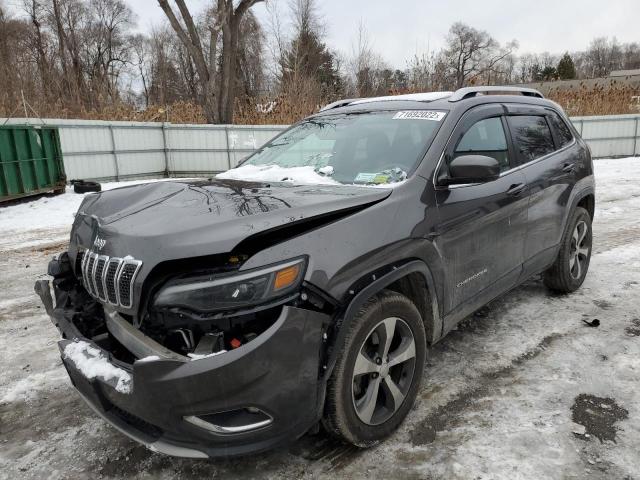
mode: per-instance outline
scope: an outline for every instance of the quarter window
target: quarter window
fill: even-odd
[[[474,124],[463,136],[456,148],[454,158],[463,155],[473,154],[489,156],[496,159],[499,163],[502,171],[508,170],[510,168],[506,138],[502,122],[500,117],[496,117],[481,120]]]
[[[553,152],[555,148],[551,131],[544,116],[511,116],[509,119],[509,124],[515,143],[521,154],[524,163],[537,159]]]
[[[551,112],[549,116],[550,121],[556,132],[558,136],[560,143],[560,148],[568,144],[573,140],[573,136],[569,128],[563,119],[555,112]]]

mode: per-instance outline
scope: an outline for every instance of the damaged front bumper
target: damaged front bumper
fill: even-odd
[[[54,303],[51,293],[59,300],[66,293],[42,279],[35,286],[53,322],[64,337],[59,343],[62,359],[74,386],[93,410],[123,433],[154,451],[181,457],[200,458],[240,455],[267,450],[295,439],[302,435],[320,419],[323,388],[319,373],[324,331],[329,321],[329,315],[284,305],[277,320],[254,340],[226,353],[195,360],[180,355],[163,347],[144,335],[115,311],[105,310],[108,331],[138,359],[131,363],[122,362],[100,345],[100,337],[86,338],[74,323],[74,310],[65,302]],[[79,349],[90,362],[88,367],[77,355]]]

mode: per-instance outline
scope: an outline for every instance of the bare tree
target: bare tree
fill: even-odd
[[[479,77],[483,77],[484,83],[490,85],[496,83],[510,83],[510,77],[513,70],[513,53],[518,47],[518,42],[514,40],[501,47],[497,44],[495,48],[486,52],[486,54],[481,64],[481,68],[477,75]]]
[[[387,67],[380,55],[374,51],[370,38],[362,19],[359,24],[354,43],[352,45],[352,51],[349,63],[349,67],[350,79],[353,85],[354,94],[359,97],[366,97],[378,94],[383,94],[384,81],[382,82],[379,74]]]
[[[138,73],[140,81],[142,85],[142,94],[144,98],[144,104],[148,109],[150,102],[150,88],[151,66],[151,42],[149,38],[143,35],[139,34],[131,37],[130,40],[132,51],[132,62]]]
[[[43,97],[46,99],[50,97],[51,90],[44,84],[49,77],[49,64],[47,50],[47,45],[46,36],[43,30],[43,22],[44,10],[39,0],[23,0],[23,8],[29,19],[32,25],[33,31],[32,39],[30,47],[34,54],[35,60],[38,70],[41,82],[40,86]]]
[[[595,77],[602,77],[606,76],[613,70],[622,68],[623,62],[623,55],[622,50],[615,37],[611,40],[605,37],[600,37],[593,39],[587,50],[585,55],[586,59],[586,67],[589,71],[589,75]]]
[[[446,38],[446,47],[443,53],[452,72],[455,88],[459,88],[463,87],[469,78],[482,72],[484,57],[498,47],[498,45],[495,39],[489,35],[486,31],[481,31],[460,22],[458,22],[452,25]]]
[[[131,60],[130,39],[128,31],[133,22],[133,14],[129,7],[121,0],[91,0],[90,4],[88,30],[89,36],[83,46],[93,91],[108,98],[113,101],[118,99],[119,94],[118,83],[122,70]]]
[[[85,4],[80,0],[51,0],[51,13],[53,17],[58,41],[59,58],[62,66],[63,76],[67,89],[68,98],[74,97],[79,104],[88,97],[85,79],[84,62],[81,56],[84,32],[86,26],[87,16]]]
[[[253,5],[264,0],[241,0],[237,6],[233,5],[233,0],[218,0],[214,19],[208,27],[209,48],[206,56],[201,35],[186,4],[185,0],[175,0],[182,22],[178,18],[168,0],[157,0],[180,40],[187,50],[194,63],[202,91],[201,96],[201,103],[208,121],[214,123],[232,123],[235,98],[235,84],[240,25],[242,18]],[[218,45],[220,37],[223,42],[218,69]]]
[[[269,69],[271,76],[275,78],[281,76],[281,62],[287,46],[287,40],[285,35],[281,9],[279,0],[270,0],[266,5],[267,14],[266,29],[269,40],[267,43],[267,47],[270,56]]]

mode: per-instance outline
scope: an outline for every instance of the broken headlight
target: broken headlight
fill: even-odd
[[[182,307],[203,312],[209,312],[225,310],[233,310],[269,302],[291,295],[298,289],[302,281],[306,264],[306,259],[298,259],[263,268],[216,277],[210,275],[180,279],[170,282],[159,291],[154,303],[156,307]]]

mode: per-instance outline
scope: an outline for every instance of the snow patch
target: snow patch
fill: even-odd
[[[143,363],[157,361],[162,359],[159,356],[153,355],[151,356],[144,357],[138,360],[137,359],[137,363]]]
[[[277,101],[269,101],[269,102],[262,104],[256,104],[256,112],[266,114],[270,113],[275,109],[277,105]]]
[[[2,397],[0,397],[0,403],[9,403],[30,400],[38,395],[41,390],[45,389],[51,384],[59,384],[64,383],[68,376],[64,369],[58,369],[50,371],[33,373],[9,386]]]
[[[247,181],[266,182],[284,182],[302,185],[325,185],[348,186],[355,186],[367,188],[394,188],[405,183],[406,179],[392,183],[370,184],[343,184],[329,177],[333,174],[333,166],[327,166],[323,167],[318,170],[311,166],[291,167],[283,167],[276,165],[243,165],[216,175],[217,179],[227,179]]]
[[[243,165],[217,175],[216,178],[248,181],[269,182],[286,182],[298,184],[310,184],[314,185],[321,184],[340,185],[340,183],[317,173],[312,166],[291,167],[287,168],[276,165]]]
[[[332,176],[334,172],[334,167],[329,165],[326,165],[326,166],[319,168],[318,171],[321,174],[327,176]]]
[[[200,354],[188,353],[187,355],[192,361],[199,360],[216,356],[227,352],[227,350],[219,350],[221,351],[211,353],[209,354]]]
[[[48,229],[60,227],[70,227],[73,222],[76,213],[85,196],[93,193],[81,194],[74,193],[72,186],[67,186],[64,194],[52,196],[45,196],[6,207],[0,207],[0,230],[4,232],[11,230],[18,230],[21,234],[28,230],[41,229]],[[121,187],[163,181],[172,181],[176,179],[153,179],[151,180],[141,180],[101,183],[102,191],[110,190]]]
[[[65,348],[63,354],[65,358],[72,360],[77,369],[88,379],[92,379],[98,377],[106,381],[115,380],[117,383],[115,388],[118,392],[127,394],[131,392],[132,379],[129,373],[122,369],[117,367],[110,363],[100,350],[92,346],[88,342],[82,341],[78,341],[68,344]]]

